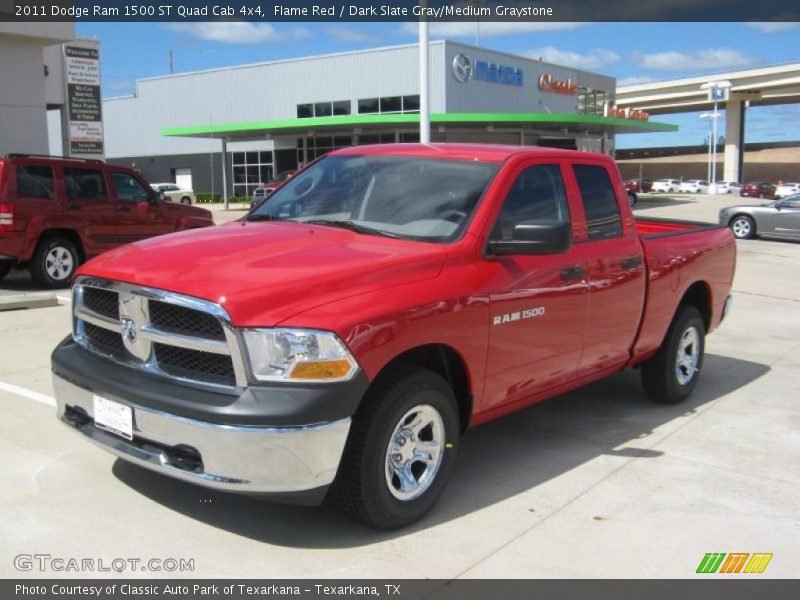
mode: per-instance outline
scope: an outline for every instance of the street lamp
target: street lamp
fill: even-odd
[[[715,186],[716,181],[712,181],[715,177],[716,151],[716,123],[721,114],[717,112],[707,112],[701,114],[699,119],[709,119],[709,137],[708,146],[707,169],[707,180]]]
[[[700,88],[708,91],[708,100],[713,102],[713,113],[704,113],[700,118],[711,118],[711,138],[709,148],[709,179],[715,193],[716,193],[716,173],[717,127],[717,120],[720,115],[718,111],[718,103],[721,101],[727,101],[732,83],[729,81],[712,81],[701,85]]]

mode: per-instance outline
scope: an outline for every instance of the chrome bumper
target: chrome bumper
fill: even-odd
[[[334,480],[350,427],[351,418],[310,426],[269,428],[245,426],[218,425],[177,416],[143,407],[111,395],[103,395],[108,399],[133,408],[134,434],[133,442],[93,426],[93,392],[53,375],[58,419],[102,448],[125,460],[165,475],[210,488],[236,492],[258,494],[303,492],[330,485]],[[187,447],[201,459],[189,465],[183,459]]]

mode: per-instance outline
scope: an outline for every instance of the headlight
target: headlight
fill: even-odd
[[[334,333],[299,329],[250,329],[243,332],[253,374],[259,381],[290,381],[325,382],[349,380],[359,368],[355,360],[342,342]]]

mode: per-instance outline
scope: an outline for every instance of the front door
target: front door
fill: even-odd
[[[129,173],[113,170],[111,175],[116,197],[116,208],[118,216],[117,227],[117,237],[120,244],[133,242],[167,232],[166,225],[159,213],[159,207],[151,203],[152,190],[146,187]]]
[[[533,395],[571,381],[574,377],[583,346],[588,308],[588,285],[585,276],[586,268],[572,250],[564,254],[503,256],[489,260],[490,280],[490,314],[491,322],[483,409],[490,409],[524,400]],[[559,160],[542,163],[528,163],[520,168],[505,199],[491,234],[492,239],[511,240],[516,224],[538,219],[571,220],[563,173],[564,166]]]
[[[775,209],[772,214],[767,217],[767,226],[763,233],[773,232],[777,235],[789,237],[800,237],[800,199],[787,199],[778,202]]]

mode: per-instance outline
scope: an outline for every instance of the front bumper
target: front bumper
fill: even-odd
[[[285,495],[318,491],[322,495],[335,476],[352,420],[347,418],[327,423],[294,427],[268,427],[221,425],[180,417],[131,403],[122,398],[103,394],[109,399],[133,408],[134,436],[131,441],[96,428],[93,419],[93,392],[53,374],[58,419],[100,447],[125,460],[172,477],[214,489],[255,494]]]

